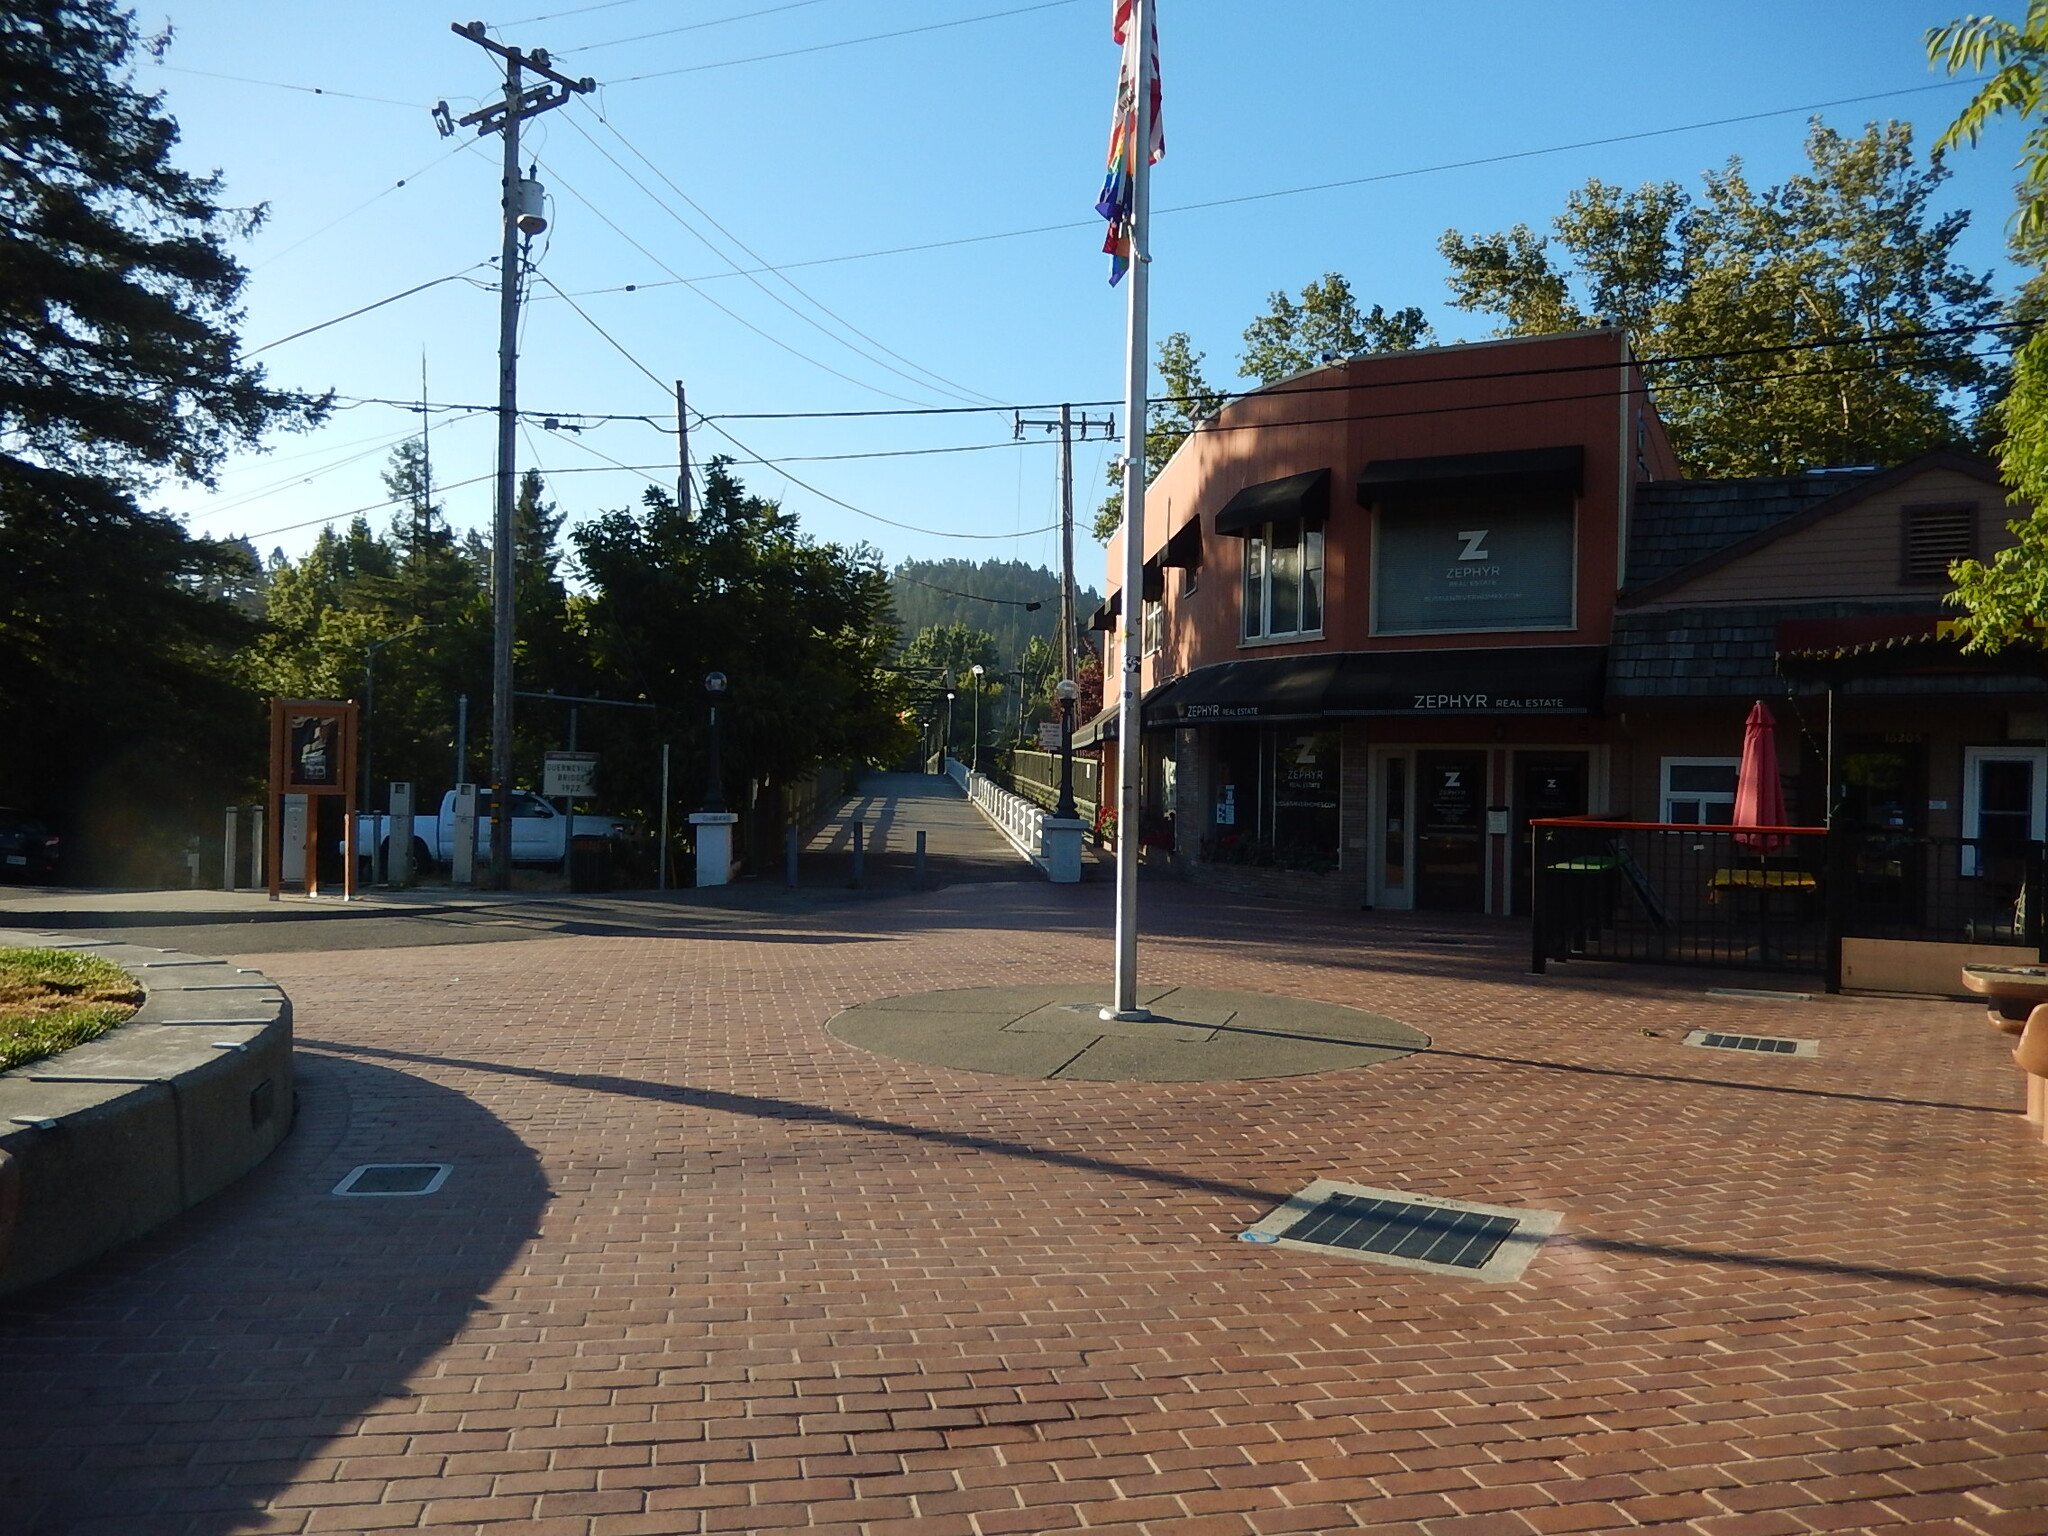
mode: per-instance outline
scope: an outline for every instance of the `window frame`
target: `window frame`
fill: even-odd
[[[1659,761],[1659,821],[1665,824],[1709,827],[1731,824],[1740,771],[1740,756],[1694,756],[1676,755],[1661,757]],[[1736,783],[1724,797],[1717,792],[1674,790],[1671,782],[1673,769],[1682,767],[1729,768],[1736,773]],[[1682,822],[1671,812],[1675,800],[1692,801],[1703,810],[1706,805],[1727,805],[1730,810],[1729,823],[1709,822],[1702,816],[1691,822]]]
[[[1575,494],[1570,499],[1569,538],[1570,551],[1569,586],[1569,615],[1564,623],[1477,624],[1459,628],[1386,627],[1382,618],[1380,598],[1385,569],[1382,548],[1382,516],[1389,504],[1383,499],[1374,501],[1371,511],[1368,634],[1374,637],[1417,639],[1463,634],[1572,633],[1580,629],[1583,564],[1581,545],[1584,522],[1581,496]]]
[[[1320,518],[1300,517],[1270,520],[1246,530],[1241,540],[1240,617],[1240,645],[1258,645],[1296,642],[1324,638],[1327,615],[1327,545],[1325,525]],[[1273,615],[1275,528],[1297,529],[1295,548],[1301,552],[1296,579],[1296,629],[1274,630]],[[1316,621],[1313,627],[1300,626],[1300,611],[1310,590],[1315,593]],[[1254,614],[1252,596],[1254,580],[1257,584],[1257,628],[1253,627]],[[1253,577],[1255,552],[1259,575]]]

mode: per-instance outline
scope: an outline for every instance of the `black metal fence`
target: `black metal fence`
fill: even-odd
[[[1571,959],[1601,959],[1814,974],[1838,985],[1843,937],[2012,946],[2018,963],[2031,963],[2041,948],[2048,891],[2042,844],[1852,831],[1829,834],[1818,828],[1753,828],[1579,820],[1532,821],[1532,970]]]
[[[1060,754],[1020,749],[1012,755],[1013,787],[1017,793],[1049,809],[1057,805],[1061,774]],[[1093,759],[1076,755],[1073,764],[1073,785],[1076,804],[1084,820],[1094,821],[1099,800],[1100,765]]]

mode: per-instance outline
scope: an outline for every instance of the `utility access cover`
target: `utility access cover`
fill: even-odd
[[[1519,1277],[1546,1236],[1557,1228],[1562,1212],[1497,1207],[1318,1180],[1240,1236],[1245,1241],[1342,1256],[1440,1274],[1505,1282]]]
[[[1817,1041],[1696,1030],[1686,1034],[1681,1043],[1688,1046],[1770,1055],[1786,1055],[1810,1058],[1818,1055],[1819,1045]]]
[[[451,1164],[370,1164],[356,1167],[334,1187],[332,1194],[339,1196],[371,1196],[394,1197],[429,1195],[440,1189],[452,1171]]]

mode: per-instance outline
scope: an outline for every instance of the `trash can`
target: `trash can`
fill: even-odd
[[[612,850],[610,840],[601,836],[584,835],[571,838],[568,857],[570,890],[577,892],[609,891],[612,884]]]

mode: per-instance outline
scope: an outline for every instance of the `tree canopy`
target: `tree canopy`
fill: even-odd
[[[1268,313],[1254,319],[1246,328],[1239,372],[1265,386],[1337,359],[1372,353],[1405,351],[1434,343],[1434,332],[1420,308],[1411,306],[1390,313],[1377,303],[1362,311],[1347,278],[1335,271],[1305,285],[1298,303],[1282,290],[1270,293]]]
[[[245,276],[228,247],[255,227],[263,211],[227,209],[219,176],[194,174],[173,163],[178,131],[158,97],[137,91],[127,73],[138,43],[131,18],[108,0],[18,0],[0,13],[0,235],[0,731],[40,749],[5,755],[0,795],[75,821],[97,822],[85,842],[103,849],[141,839],[140,808],[218,804],[240,776],[236,752],[260,740],[260,715],[232,678],[233,653],[252,636],[251,620],[224,594],[251,577],[245,550],[187,537],[180,523],[140,504],[160,475],[206,482],[227,452],[320,416],[324,402],[272,388],[238,350],[239,303]]]
[[[1501,335],[1537,335],[1592,326],[1619,326],[1640,357],[1671,359],[1650,372],[1659,408],[1690,475],[1767,475],[1849,463],[1897,463],[1931,449],[1972,441],[2002,375],[1985,357],[1981,328],[2001,312],[1988,275],[1968,271],[1954,257],[1968,214],[1936,214],[1931,200],[1948,175],[1938,152],[1923,166],[1915,156],[1910,125],[1893,122],[1846,137],[1815,119],[1805,140],[1809,169],[1772,188],[1755,188],[1737,158],[1707,175],[1697,198],[1672,181],[1629,190],[1594,179],[1570,194],[1548,237],[1521,225],[1489,235],[1447,232],[1440,243],[1457,307],[1502,317]]]

